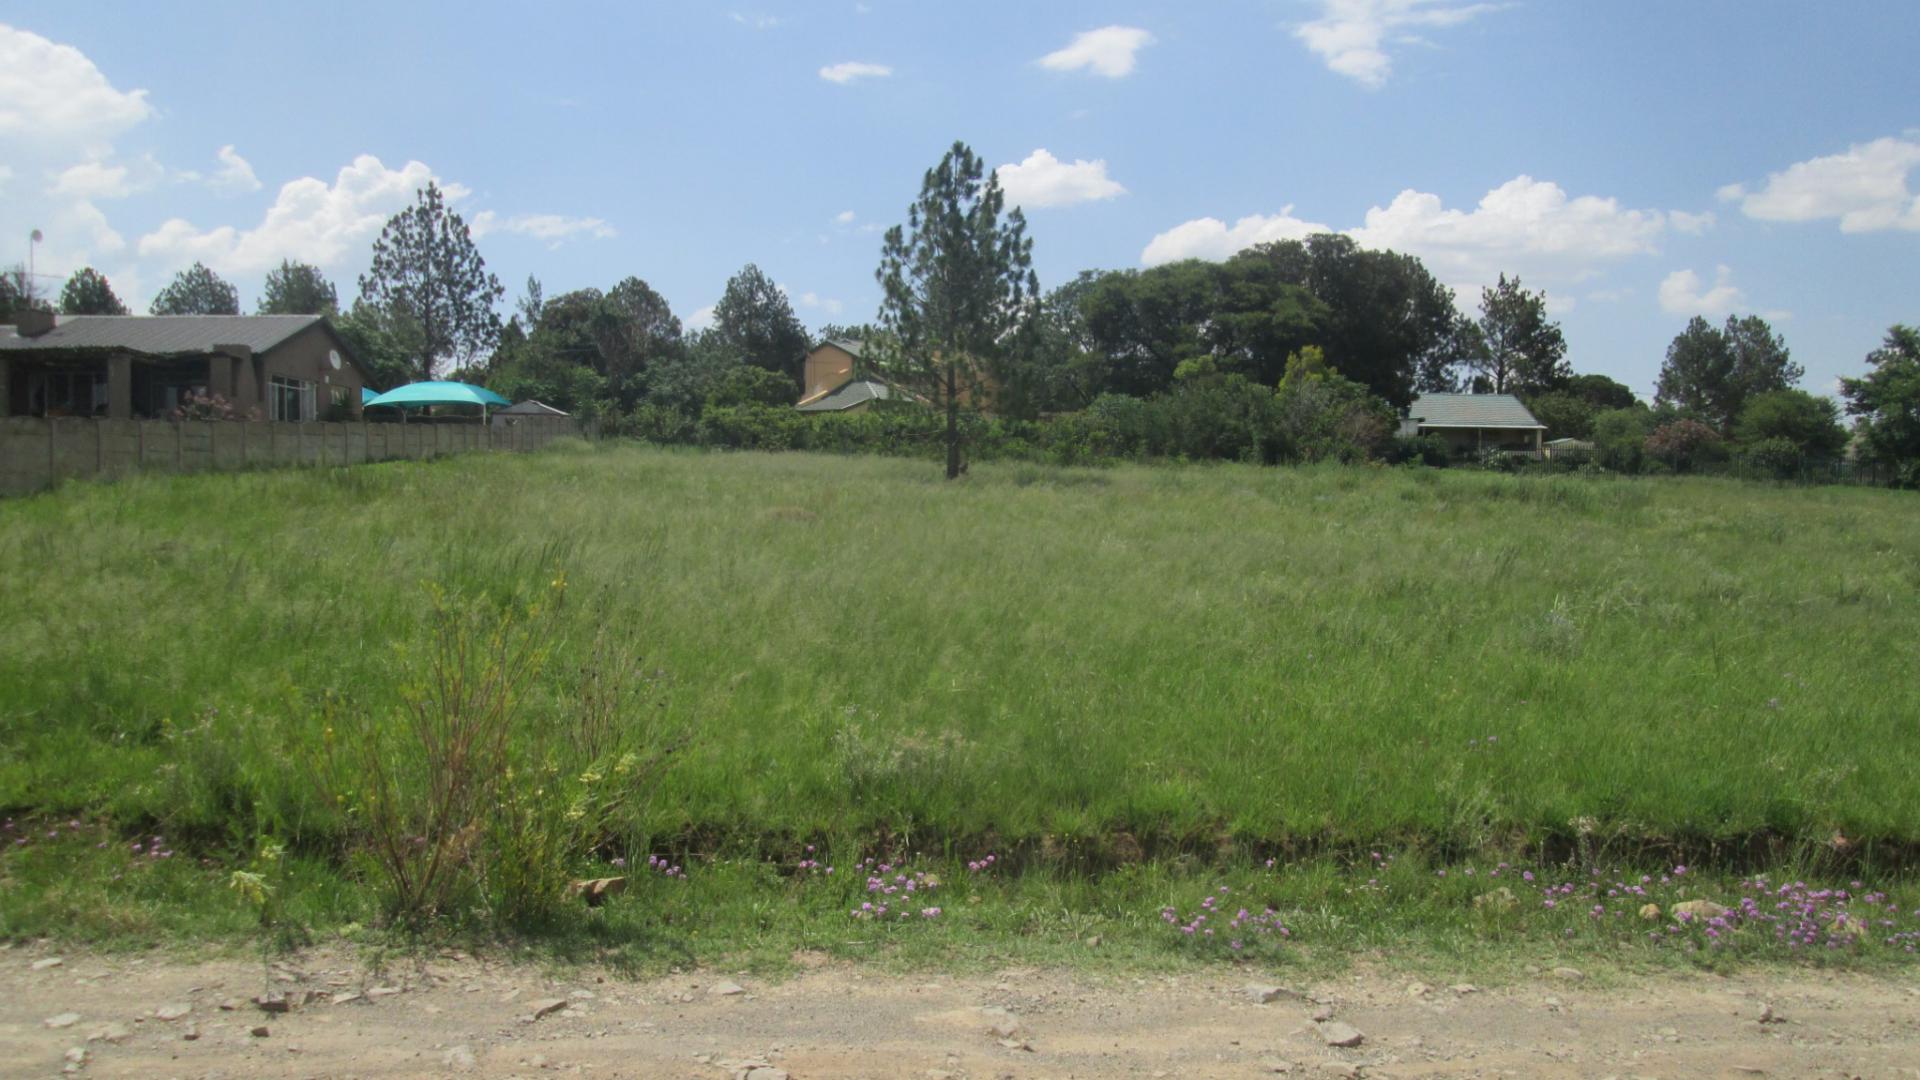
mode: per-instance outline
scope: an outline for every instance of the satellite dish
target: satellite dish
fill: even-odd
[[[34,228],[29,236],[32,243],[44,242],[44,235],[40,229]]]
[[[338,371],[342,366],[342,360],[338,350],[329,350],[328,357],[328,361],[332,368]]]

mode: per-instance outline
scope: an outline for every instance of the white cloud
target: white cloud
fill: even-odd
[[[843,62],[819,68],[819,76],[826,81],[844,85],[862,78],[882,78],[890,76],[893,72],[889,66],[880,64],[863,62]]]
[[[411,160],[399,169],[389,169],[373,155],[361,155],[339,172],[332,184],[311,176],[285,183],[260,224],[248,230],[224,226],[203,230],[180,218],[171,219],[141,238],[137,247],[142,256],[167,258],[180,262],[199,260],[216,269],[231,272],[263,271],[288,258],[329,267],[378,233],[389,216],[411,204],[417,191],[434,178],[426,164]],[[442,185],[451,202],[467,193],[463,186]]]
[[[785,24],[786,20],[780,17],[766,14],[754,14],[750,15],[737,12],[730,12],[728,18],[737,24],[761,31],[773,29]]]
[[[55,197],[82,200],[124,198],[133,191],[128,167],[121,165],[109,165],[99,162],[83,162],[69,167],[58,174],[48,192]]]
[[[0,148],[11,150],[25,143],[70,146],[96,156],[105,153],[113,138],[153,115],[145,90],[117,91],[89,58],[73,47],[58,44],[31,32],[0,24]]]
[[[1501,5],[1490,3],[1449,4],[1443,0],[1320,0],[1321,17],[1296,28],[1293,35],[1324,60],[1329,69],[1373,89],[1384,85],[1393,65],[1384,45],[1391,39],[1396,43],[1418,43],[1417,29],[1454,27]]]
[[[235,147],[230,144],[220,148],[216,155],[222,166],[208,181],[209,185],[217,191],[237,193],[257,191],[262,186],[250,164],[235,151]]]
[[[1746,304],[1745,294],[1731,282],[1732,270],[1724,264],[1716,267],[1714,286],[1705,287],[1701,277],[1691,269],[1677,270],[1667,275],[1658,287],[1658,299],[1663,310],[1674,315],[1726,315],[1736,308]]]
[[[1027,208],[1065,206],[1077,203],[1110,199],[1126,193],[1126,189],[1107,175],[1107,164],[1103,159],[1061,162],[1045,149],[1036,149],[1020,163],[1000,166],[996,171],[1009,203]]]
[[[1711,211],[1695,213],[1679,210],[1673,210],[1668,213],[1669,222],[1676,231],[1692,235],[1702,235],[1717,224],[1717,216]]]
[[[1717,193],[1723,201],[1737,203],[1746,216],[1764,221],[1796,222],[1837,219],[1842,233],[1859,233],[1892,229],[1920,231],[1920,197],[1908,186],[1908,177],[1920,162],[1920,142],[1913,138],[1884,137],[1869,143],[1851,145],[1846,152],[1802,161],[1769,176],[1757,191],[1740,184],[1728,184]]]
[[[844,225],[852,224],[856,218],[856,212],[850,209],[841,212],[835,215],[834,220],[837,224]]]
[[[1208,217],[1189,221],[1155,236],[1143,252],[1140,261],[1149,266],[1192,258],[1222,260],[1241,250],[1263,243],[1292,239],[1297,240],[1313,234],[1334,231],[1328,226],[1302,220],[1292,215],[1293,206],[1285,206],[1279,214],[1268,216],[1254,215],[1241,218],[1230,227],[1219,219]]]
[[[1660,211],[1624,209],[1613,197],[1570,196],[1556,184],[1522,175],[1488,192],[1471,211],[1444,207],[1439,195],[1403,190],[1388,206],[1371,208],[1351,235],[1365,246],[1418,254],[1442,280],[1482,285],[1492,283],[1500,272],[1577,281],[1591,275],[1597,262],[1655,252],[1666,223]]]
[[[520,234],[547,241],[556,246],[563,241],[583,236],[599,239],[611,238],[617,235],[616,230],[602,219],[590,217],[571,217],[554,214],[524,214],[503,218],[490,209],[474,215],[470,224],[471,233],[477,238],[496,232]]]
[[[808,291],[800,294],[794,298],[796,305],[802,309],[823,311],[830,315],[838,315],[843,309],[844,305],[840,300],[829,297],[823,297],[814,292]]]
[[[1043,67],[1057,71],[1071,71],[1086,70],[1110,78],[1120,78],[1132,73],[1136,66],[1138,51],[1155,42],[1153,36],[1144,29],[1115,25],[1077,34],[1067,46],[1043,56],[1038,62]]]
[[[1616,199],[1591,196],[1571,197],[1556,184],[1522,175],[1488,192],[1472,209],[1448,208],[1438,195],[1405,189],[1387,205],[1368,209],[1359,227],[1343,230],[1363,246],[1417,255],[1437,279],[1461,292],[1464,303],[1503,273],[1521,276],[1535,287],[1572,284],[1592,278],[1607,262],[1656,252],[1668,218],[1660,211],[1623,208]],[[1276,215],[1243,217],[1230,228],[1211,216],[1187,222],[1152,238],[1140,258],[1149,265],[1190,257],[1221,259],[1254,244],[1337,230],[1295,217],[1291,205]],[[1556,303],[1568,303],[1572,297],[1550,289]]]
[[[703,330],[709,328],[713,324],[715,316],[715,305],[708,305],[693,312],[684,322],[685,327],[690,330]]]

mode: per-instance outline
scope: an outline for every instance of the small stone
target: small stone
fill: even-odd
[[[1431,988],[1425,983],[1416,981],[1410,984],[1407,988],[1407,992],[1408,996],[1417,998],[1425,996],[1429,993]]]
[[[1765,1075],[1766,1071],[1764,1068],[1751,1065],[1741,1065],[1737,1064],[1731,1067],[1735,1072],[1750,1075]]]
[[[446,1068],[458,1071],[467,1071],[477,1067],[477,1060],[469,1046],[463,1044],[455,1046],[446,1051],[442,1058],[442,1063]]]
[[[1557,997],[1549,996],[1544,999],[1543,1004],[1551,1010],[1559,1010],[1562,1006],[1562,1002]]]
[[[218,1009],[222,1011],[236,1011],[241,1007],[241,1003],[239,999],[235,998],[228,998],[219,1003]]]
[[[1289,1061],[1277,1058],[1264,1058],[1259,1063],[1261,1068],[1270,1073],[1285,1074],[1291,1072],[1295,1066]]]
[[[1033,1052],[1031,1045],[1026,1041],[1013,1038],[1000,1038],[997,1043],[1002,1047],[1011,1050]]]
[[[1320,1075],[1337,1080],[1356,1080],[1362,1075],[1360,1066],[1352,1063],[1334,1061],[1322,1063],[1319,1068]]]
[[[1311,1016],[1312,1020],[1317,1023],[1322,1023],[1332,1020],[1334,1014],[1334,1010],[1332,1006],[1328,1004],[1322,1004],[1315,1009]]]
[[[1462,983],[1450,985],[1449,989],[1454,993],[1463,996],[1479,992],[1478,988],[1472,984]]]
[[[1658,904],[1648,903],[1639,908],[1638,914],[1641,919],[1649,921],[1659,920],[1662,916],[1662,910]]]
[[[788,1071],[769,1066],[761,1066],[746,1070],[743,1076],[743,1080],[790,1080]]]
[[[1351,1048],[1360,1046],[1364,1040],[1364,1035],[1357,1029],[1343,1022],[1325,1022],[1320,1027],[1320,1034],[1327,1045],[1342,1048]]]
[[[542,1018],[566,1008],[568,1004],[567,999],[555,998],[537,999],[529,1004],[531,1017],[536,1020]]]
[[[84,1047],[75,1046],[65,1051],[64,1060],[73,1065],[82,1065],[87,1061],[88,1053]]]
[[[365,991],[365,996],[369,999],[377,999],[397,995],[403,992],[401,988],[389,986],[376,986]]]
[[[87,1037],[87,1042],[105,1042],[115,1044],[123,1042],[130,1037],[130,1031],[125,1026],[118,1023],[109,1023],[93,1030]]]
[[[1098,949],[1103,943],[1103,938],[1099,935],[1092,935],[1084,939],[1084,944],[1091,949]]]
[[[1775,1012],[1771,1005],[1763,1003],[1758,1018],[1758,1022],[1762,1024],[1772,1024],[1782,1022]]]
[[[1552,969],[1552,974],[1557,978],[1569,981],[1579,981],[1584,979],[1584,973],[1576,968],[1561,966]]]
[[[1690,920],[1705,920],[1723,916],[1729,913],[1730,909],[1720,904],[1706,900],[1690,900],[1674,904],[1670,911],[1676,919],[1683,918]]]
[[[195,1041],[199,1039],[200,1033],[196,1024],[190,1022],[185,1025],[181,1036],[184,1041]]]
[[[255,1038],[264,1038],[269,1037],[270,1033],[269,1027],[265,1025],[257,1025],[250,1029],[249,1034]]]
[[[334,1006],[343,1005],[365,1000],[363,994],[356,992],[347,992],[333,995],[331,1001]]]
[[[156,1009],[154,1014],[157,1019],[166,1022],[170,1022],[184,1018],[191,1013],[191,1006],[187,1004],[167,1004]]]
[[[48,1018],[43,1022],[46,1027],[52,1029],[64,1029],[72,1026],[80,1020],[80,1015],[73,1012],[65,1012]]]
[[[710,996],[737,996],[745,993],[745,989],[738,984],[728,981],[722,981],[711,986],[708,991]]]
[[[291,1003],[286,994],[278,991],[274,991],[254,997],[253,1002],[261,1011],[273,1014],[280,1014],[288,1012],[291,1007]]]
[[[61,966],[65,963],[63,957],[55,956],[33,961],[30,967],[33,972],[40,972]]]
[[[1284,993],[1283,988],[1276,985],[1253,984],[1245,987],[1243,993],[1251,1000],[1259,1004],[1267,1004],[1279,999]]]

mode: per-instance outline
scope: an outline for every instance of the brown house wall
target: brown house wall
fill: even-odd
[[[360,390],[366,384],[364,376],[345,349],[323,324],[317,323],[254,358],[251,366],[252,394],[244,399],[260,409],[263,416],[270,415],[268,394],[273,375],[315,383],[315,420],[328,417],[332,390],[341,389],[348,416],[358,418],[361,413]],[[328,359],[329,350],[339,351],[342,359],[341,368],[334,370]],[[236,394],[245,388],[236,386]]]

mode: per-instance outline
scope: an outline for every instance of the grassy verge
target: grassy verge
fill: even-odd
[[[1124,468],[1097,471],[985,465],[954,486],[919,462],[799,455],[701,454],[626,447],[233,476],[143,478],[0,503],[0,548],[31,558],[0,609],[0,807],[26,842],[0,857],[0,933],[120,941],[224,936],[260,926],[260,910],[227,876],[255,864],[263,837],[288,843],[280,932],[340,933],[379,915],[347,848],[353,823],[323,796],[306,761],[332,711],[397,715],[429,629],[428,583],[483,608],[568,582],[550,660],[523,702],[528,724],[563,715],[585,691],[588,658],[611,647],[640,673],[622,717],[694,737],[655,790],[572,860],[579,873],[663,853],[689,869],[528,939],[635,957],[742,955],[772,964],[799,948],[894,957],[1080,955],[1181,963],[1219,950],[1169,927],[1220,884],[1273,906],[1292,933],[1274,963],[1367,950],[1612,950],[1628,956],[1763,955],[1706,944],[1698,927],[1655,945],[1636,914],[1581,916],[1529,896],[1473,907],[1501,861],[1544,877],[1652,877],[1689,863],[1703,893],[1730,904],[1747,874],[1888,886],[1904,920],[1920,823],[1920,743],[1905,694],[1920,637],[1920,504],[1900,492],[1372,469]],[[809,843],[843,863],[902,856],[958,889],[968,859],[997,852],[995,880],[921,923],[850,934],[863,878],[801,884],[789,872]],[[1872,942],[1804,951],[1901,958],[1904,928],[1880,925]],[[1398,853],[1390,889],[1377,884],[1370,852]],[[158,834],[172,857],[132,852]]]

